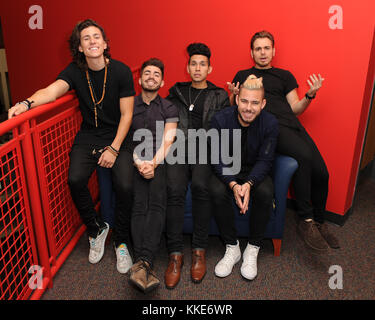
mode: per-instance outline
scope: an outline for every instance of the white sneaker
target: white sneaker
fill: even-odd
[[[248,244],[243,254],[243,262],[240,270],[243,277],[249,280],[253,280],[257,275],[257,258],[260,247],[252,245],[248,243]]]
[[[215,267],[215,275],[219,277],[227,277],[231,273],[234,266],[241,258],[241,253],[239,243],[238,239],[236,245],[226,245],[226,251],[224,257],[219,261]]]
[[[109,225],[105,222],[106,228],[102,230],[100,234],[95,238],[89,237],[90,248],[89,255],[89,262],[93,264],[95,264],[99,262],[102,258],[104,254],[105,242],[107,236],[109,231]]]
[[[132,266],[133,266],[133,262],[126,245],[125,243],[121,243],[117,248],[115,247],[116,254],[117,260],[117,264],[116,264],[118,272],[123,274],[127,273]]]

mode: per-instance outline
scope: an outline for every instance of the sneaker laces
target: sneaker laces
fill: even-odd
[[[118,251],[118,258],[120,261],[124,261],[128,255],[128,251],[126,247],[127,246],[124,246],[120,245],[120,246],[117,251]]]
[[[227,263],[234,264],[235,262],[235,257],[234,251],[236,247],[227,246],[225,254],[221,261],[223,263],[229,264]]]
[[[96,238],[90,238],[89,240],[90,244],[90,248],[92,249],[95,249]]]
[[[90,249],[96,252],[100,252],[100,246],[97,246],[97,242],[96,241],[104,232],[106,228],[101,228],[103,229],[100,229],[98,233],[96,238],[90,237],[89,236]],[[100,238],[99,241],[100,243]]]
[[[244,262],[245,264],[257,262],[257,254],[255,254],[257,250],[256,249],[254,245],[252,248],[251,246],[249,250],[248,248],[246,254],[244,254]]]
[[[96,242],[96,238],[90,238],[89,240],[90,246],[90,250],[97,252],[100,252],[100,246],[98,246]]]

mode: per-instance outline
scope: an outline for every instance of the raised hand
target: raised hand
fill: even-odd
[[[310,88],[307,93],[308,95],[312,97],[315,96],[316,92],[322,87],[322,84],[324,80],[320,74],[318,74],[318,78],[315,74],[311,75],[307,81],[308,85],[309,83]]]
[[[233,95],[237,95],[239,92],[239,83],[238,81],[236,85],[233,83],[227,82],[228,88],[228,89]]]

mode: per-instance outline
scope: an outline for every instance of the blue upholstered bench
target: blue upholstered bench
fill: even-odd
[[[298,164],[296,160],[290,157],[281,155],[277,155],[274,162],[272,175],[274,184],[275,202],[275,206],[271,214],[269,222],[266,231],[265,238],[271,238],[274,246],[274,255],[279,257],[281,248],[281,240],[283,236],[284,224],[287,200],[288,191],[291,179],[298,166]],[[249,231],[248,214],[251,214],[251,206],[247,215],[240,215],[237,205],[233,202],[236,216],[235,223],[238,237],[247,237]],[[187,194],[185,209],[184,226],[184,233],[192,233],[193,227],[192,209],[190,188],[189,187]],[[218,236],[219,232],[214,219],[211,219],[210,234]]]
[[[284,225],[287,197],[290,182],[293,175],[298,166],[297,161],[289,156],[277,155],[274,162],[272,175],[273,177],[275,196],[275,207],[272,212],[264,238],[271,238],[274,246],[274,256],[280,256],[281,240],[283,236]],[[97,173],[100,189],[101,213],[104,220],[113,228],[114,223],[114,213],[115,195],[112,188],[111,170],[101,167],[97,169]],[[235,221],[237,230],[238,237],[247,237],[248,233],[248,214],[251,214],[251,206],[247,215],[240,215],[237,207],[234,202],[236,217]],[[192,233],[193,227],[192,209],[190,187],[187,194],[185,209],[184,226],[184,233]],[[210,234],[215,235],[219,234],[215,221],[211,218]]]

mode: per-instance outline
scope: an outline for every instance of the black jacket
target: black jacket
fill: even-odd
[[[211,82],[207,81],[207,89],[206,98],[204,103],[204,107],[202,121],[202,127],[207,130],[210,128],[210,124],[212,116],[218,111],[225,107],[230,105],[229,98],[227,92],[223,89],[218,87]],[[182,94],[180,88],[183,86],[190,86],[192,82],[177,82],[174,86],[169,89],[169,94],[166,98],[169,100],[178,108],[179,112],[179,121],[178,128],[182,130],[187,138],[187,130],[189,129],[188,112],[188,103]]]
[[[260,114],[249,126],[247,132],[247,162],[252,168],[247,180],[252,180],[255,186],[263,181],[266,175],[268,175],[272,166],[279,131],[277,119],[271,114],[263,110]],[[234,145],[236,142],[233,137],[234,133],[234,129],[241,130],[241,126],[238,120],[238,106],[232,106],[216,114],[212,119],[211,126],[220,132],[223,129],[229,129],[229,152],[230,156],[241,156],[234,154]],[[238,173],[224,174],[223,169],[232,165],[224,164],[220,155],[218,163],[212,165],[217,176],[226,184],[236,180]],[[222,136],[219,134],[220,141],[218,145],[218,151],[221,155]],[[241,146],[241,152],[243,152],[245,146]]]

